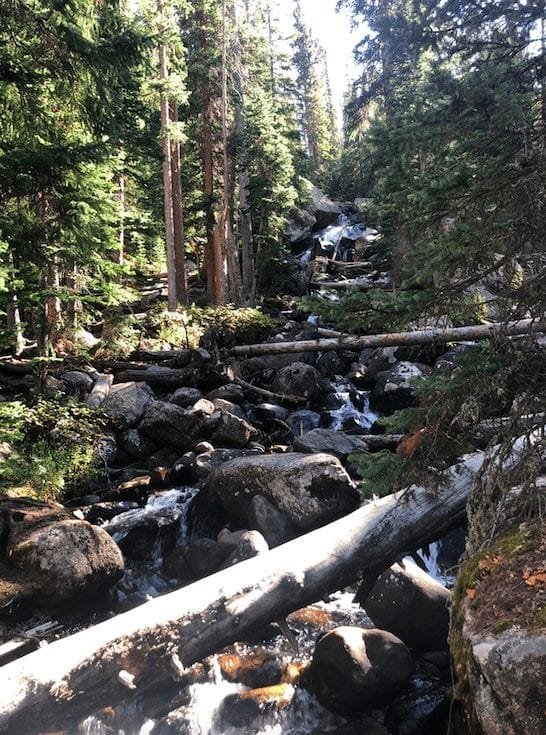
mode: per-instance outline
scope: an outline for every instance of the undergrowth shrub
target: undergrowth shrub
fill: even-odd
[[[0,490],[12,495],[26,495],[42,500],[57,500],[68,495],[97,475],[99,462],[98,449],[103,435],[104,423],[98,414],[85,406],[68,399],[47,399],[40,398],[33,406],[26,406],[19,401],[0,403]]]

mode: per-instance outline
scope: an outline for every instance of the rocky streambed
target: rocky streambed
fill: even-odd
[[[203,349],[184,356],[184,368],[140,365],[116,373],[114,383],[102,406],[112,428],[103,452],[111,483],[72,501],[69,507],[2,500],[2,562],[7,583],[2,597],[6,634],[14,647],[4,663],[30,647],[16,649],[17,631],[54,620],[61,626],[33,635],[33,645],[60,636],[76,626],[108,617],[272,548],[346,515],[360,505],[353,455],[395,448],[401,438],[375,433],[377,416],[415,401],[411,378],[437,370],[435,354],[420,362],[401,348],[381,350],[260,358],[220,367]],[[406,733],[464,732],[451,707],[452,678],[447,648],[449,591],[409,559],[383,574],[372,591],[349,590],[290,615],[185,672],[183,683],[169,682],[124,706],[98,713],[66,731],[99,735],[107,732],[212,735],[216,733]],[[317,327],[293,314],[275,340],[308,338]],[[56,379],[68,389],[75,383],[94,389],[88,373],[69,370]],[[447,566],[454,566],[461,550],[461,539]],[[25,615],[41,615],[26,625]],[[443,366],[452,357],[447,353],[441,356]]]

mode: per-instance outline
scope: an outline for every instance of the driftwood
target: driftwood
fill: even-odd
[[[455,328],[436,328],[398,333],[390,333],[362,336],[350,336],[337,339],[311,340],[305,340],[294,342],[280,342],[241,346],[233,347],[232,352],[236,355],[250,355],[300,353],[310,351],[326,351],[347,349],[352,350],[359,350],[370,347],[376,347],[402,345],[417,345],[448,342],[469,341],[504,336],[526,335],[546,331],[546,322],[530,319],[504,323],[495,323]]]
[[[53,729],[58,730],[107,705],[114,705],[132,693],[140,693],[155,682],[181,675],[187,667],[236,640],[241,640],[252,631],[360,578],[368,585],[399,556],[428,543],[462,520],[468,493],[484,461],[484,453],[477,452],[463,458],[445,474],[445,485],[434,493],[417,486],[366,505],[342,519],[249,560],[243,562],[32,653],[0,669],[0,734],[5,735],[33,735]],[[521,462],[528,444],[540,440],[540,432],[517,440],[499,471],[511,470]]]
[[[110,374],[104,374],[96,373],[94,377],[95,378],[95,382],[87,401],[88,408],[96,409],[102,404],[109,394],[114,378],[114,376]]]

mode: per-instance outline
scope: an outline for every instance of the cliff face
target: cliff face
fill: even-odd
[[[482,554],[467,561],[461,572],[455,596],[452,620],[451,647],[471,732],[487,735],[537,735],[546,733],[546,529],[543,521],[523,524],[499,538]]]

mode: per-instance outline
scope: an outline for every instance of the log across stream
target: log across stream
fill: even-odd
[[[0,674],[0,733],[7,735],[31,735],[60,729],[108,705],[113,705],[159,681],[183,675],[187,667],[234,641],[243,639],[254,630],[360,578],[370,583],[400,555],[422,546],[445,532],[464,516],[468,492],[484,462],[484,453],[477,452],[466,456],[446,472],[444,485],[435,493],[417,486],[366,505],[344,518],[247,561],[243,562],[39,650],[3,668]],[[515,441],[510,456],[503,461],[501,471],[508,471],[519,464],[529,444],[541,440],[539,431]]]

